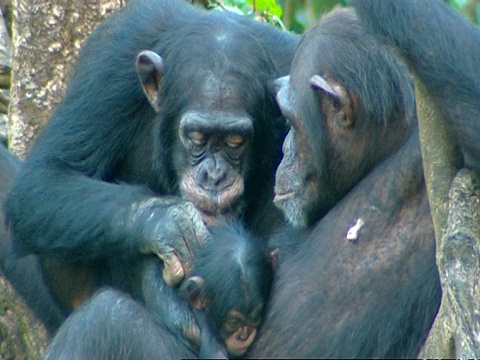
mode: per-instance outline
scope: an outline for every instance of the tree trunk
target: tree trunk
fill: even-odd
[[[11,94],[11,105],[9,117],[9,146],[11,151],[21,158],[25,158],[31,148],[35,136],[42,127],[51,117],[56,107],[64,95],[68,79],[82,44],[95,27],[116,9],[126,4],[127,0],[59,0],[55,1],[33,0],[14,0],[13,4],[14,8],[13,43],[14,48],[12,89]]]
[[[0,142],[6,142],[7,138],[7,116],[10,94],[9,96],[10,82],[10,75],[12,63],[12,47],[10,37],[6,23],[5,16],[2,8],[2,12],[0,15]]]
[[[48,336],[44,327],[40,324],[31,311],[5,278],[0,270],[0,360],[7,360],[11,359],[20,360],[30,360],[41,359],[48,341]]]
[[[2,21],[0,21],[0,88],[4,79],[7,87],[10,79],[3,76],[6,72],[8,78],[10,68],[13,68],[8,125],[9,148],[19,157],[24,159],[30,150],[35,136],[52,115],[65,92],[66,84],[82,44],[91,31],[114,10],[126,4],[127,0],[59,0],[55,1],[33,0],[13,0],[13,62],[9,63],[10,44]],[[0,359],[38,359],[42,357],[49,338],[46,331],[0,271]],[[3,141],[2,136],[7,130],[0,116],[0,140]],[[0,92],[0,114],[2,111],[3,96]],[[1,246],[6,246],[3,242],[4,238],[0,236]],[[8,106],[8,95],[5,102]]]
[[[436,107],[422,82],[415,76],[415,84],[423,162],[430,206],[436,234],[436,260],[442,286],[442,300],[440,309],[423,349],[419,355],[420,358],[480,358],[480,343],[478,336],[480,329],[480,277],[480,181],[477,175],[462,168],[455,177],[460,163],[460,155],[456,149],[450,135],[446,121]]]

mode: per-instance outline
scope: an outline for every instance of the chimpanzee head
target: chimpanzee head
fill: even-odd
[[[243,355],[254,340],[264,312],[264,308],[268,298],[273,275],[271,264],[255,239],[238,224],[232,226],[225,224],[211,229],[212,239],[200,252],[191,276],[182,283],[182,288],[191,304],[196,308],[205,312],[209,320],[214,333],[224,342],[230,355],[237,356]]]
[[[415,125],[410,119],[415,117],[413,86],[406,68],[387,48],[379,44],[362,29],[353,11],[349,10],[338,10],[325,17],[312,29],[304,34],[292,64],[291,75],[278,80],[277,102],[291,126],[283,145],[284,156],[277,170],[274,201],[293,225],[300,227],[309,226],[323,215],[376,165],[401,146],[410,135]]]
[[[166,179],[163,186],[174,192],[179,191],[182,196],[192,202],[206,217],[238,215],[249,202],[257,201],[255,194],[269,194],[268,184],[273,187],[274,168],[278,162],[280,143],[284,131],[280,122],[276,123],[274,118],[280,115],[270,88],[275,72],[274,66],[265,50],[246,28],[227,16],[219,17],[207,14],[194,19],[178,29],[174,38],[166,39],[153,50],[142,51],[137,58],[137,70],[146,96],[157,113],[158,122],[154,130],[155,140],[155,157],[159,159],[156,170]]]

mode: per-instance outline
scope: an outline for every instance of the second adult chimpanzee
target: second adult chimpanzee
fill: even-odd
[[[304,228],[304,243],[280,262],[266,318],[259,338],[250,355],[255,358],[269,357],[324,358],[392,358],[415,357],[427,335],[439,306],[441,290],[435,262],[435,239],[423,175],[422,160],[419,147],[413,84],[408,70],[395,53],[367,33],[351,10],[341,10],[327,16],[303,37],[292,64],[290,77],[281,79],[277,100],[291,127],[283,145],[284,157],[276,173],[275,202],[294,226]],[[384,27],[395,26],[391,18],[381,14],[380,19],[391,19]],[[423,21],[438,21],[428,16]],[[369,11],[377,11],[374,5]]]
[[[211,239],[199,249],[191,275],[183,281],[180,289],[172,288],[165,283],[162,277],[162,266],[154,256],[145,259],[139,272],[142,276],[142,291],[146,309],[151,310],[148,319],[142,319],[148,323],[152,319],[161,327],[166,328],[181,342],[202,358],[226,358],[230,355],[237,357],[245,353],[254,340],[264,312],[272,281],[272,268],[263,249],[264,244],[247,232],[239,223],[233,224],[222,223],[211,228]],[[114,358],[130,351],[138,358],[147,352],[135,349],[136,341],[130,342],[126,337],[122,343],[106,327],[107,339],[102,346],[95,346],[100,336],[94,328],[99,325],[91,314],[102,316],[95,302],[90,302],[72,316],[60,329],[49,349],[47,358],[62,359]],[[177,314],[172,323],[164,314],[170,310]],[[115,325],[107,321],[99,326],[103,327],[107,324]],[[130,300],[132,308],[139,305]],[[179,357],[185,352],[173,353]],[[154,327],[152,322],[147,327]],[[157,342],[163,343],[160,337]],[[72,341],[75,336],[79,337]]]

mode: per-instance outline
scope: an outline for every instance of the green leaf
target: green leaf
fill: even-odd
[[[260,13],[266,12],[271,15],[276,16],[279,18],[282,16],[282,9],[276,0],[247,0],[248,3],[253,6],[254,2],[255,2],[256,7],[256,11]]]

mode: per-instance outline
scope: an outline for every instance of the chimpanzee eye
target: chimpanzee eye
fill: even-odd
[[[195,131],[188,133],[188,137],[192,142],[193,144],[198,146],[203,145],[206,143],[206,138],[205,134],[202,133],[197,131]]]
[[[228,321],[226,325],[227,325],[227,329],[229,332],[233,332],[237,330],[240,326],[241,324],[240,320],[236,319],[232,319]]]
[[[261,316],[258,316],[256,317],[250,321],[250,325],[253,327],[258,327],[260,324],[261,320]]]
[[[241,146],[245,141],[244,137],[240,135],[236,134],[230,134],[232,135],[228,135],[225,139],[225,142],[227,146],[233,148],[237,148]]]

